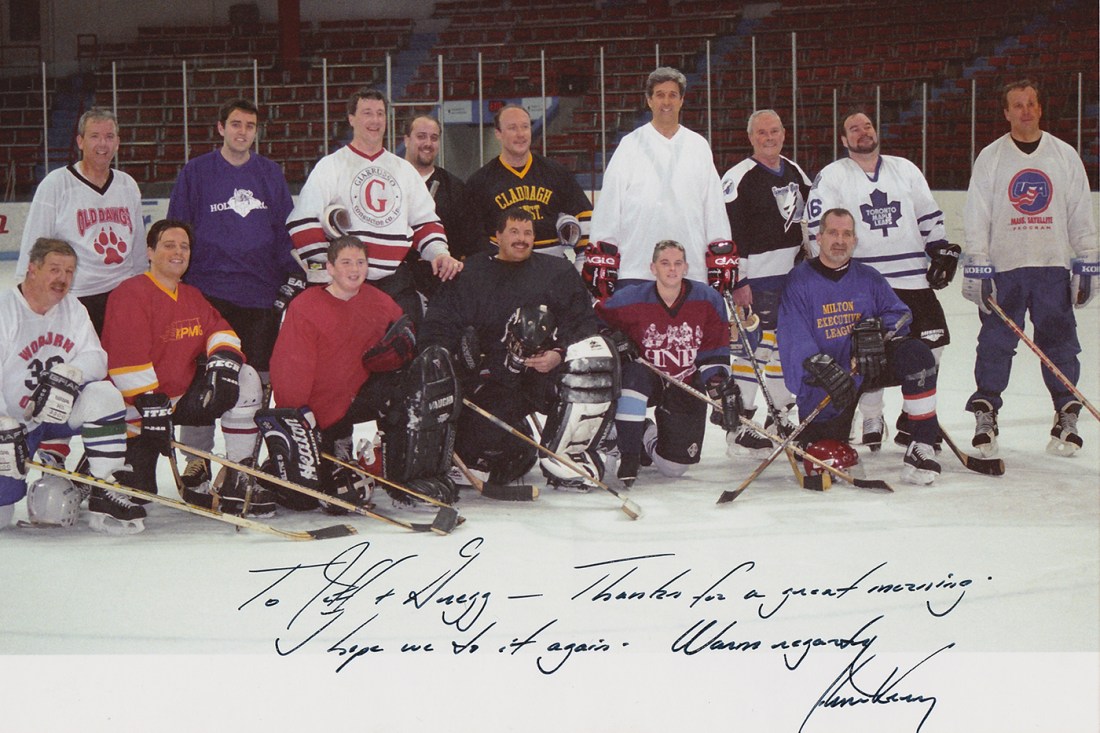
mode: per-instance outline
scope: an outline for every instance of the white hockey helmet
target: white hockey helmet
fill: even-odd
[[[28,487],[27,502],[29,519],[33,524],[67,527],[75,526],[79,514],[82,494],[69,480],[55,475],[44,475]]]

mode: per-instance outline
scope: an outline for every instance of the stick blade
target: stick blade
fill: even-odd
[[[334,538],[344,537],[357,534],[356,528],[350,525],[343,524],[312,530],[307,530],[306,533],[311,539],[320,540]]]
[[[826,491],[831,488],[831,475],[826,473],[810,475],[809,474],[801,476],[801,485],[803,489],[822,492]]]
[[[734,500],[744,491],[744,486],[735,490],[731,490],[723,491],[716,502],[717,505],[728,503]]]
[[[887,482],[880,480],[861,479],[855,478],[852,483],[859,488],[886,493],[894,493],[894,489]]]
[[[459,523],[460,516],[454,507],[443,507],[437,513],[429,529],[437,534],[444,536],[450,534]]]
[[[624,499],[624,502],[621,507],[622,511],[633,520],[640,518],[642,511],[641,507],[631,500],[629,499]]]
[[[1005,472],[1005,466],[1003,460],[998,458],[980,458],[968,455],[964,453],[963,465],[968,469],[984,475],[995,476],[1002,476]]]

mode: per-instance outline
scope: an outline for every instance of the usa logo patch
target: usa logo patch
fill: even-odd
[[[1045,211],[1051,203],[1053,190],[1051,181],[1043,171],[1035,169],[1025,169],[1017,173],[1009,183],[1008,193],[1010,202],[1017,211],[1026,215],[1034,215]]]

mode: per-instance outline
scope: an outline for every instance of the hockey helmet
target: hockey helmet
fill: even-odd
[[[833,439],[821,439],[809,445],[806,449],[807,454],[837,469],[854,474],[862,474],[862,466],[860,465],[858,453],[848,443]],[[804,458],[804,466],[808,475],[816,475],[824,473],[824,469]]]
[[[70,480],[50,474],[42,476],[28,488],[27,501],[29,519],[33,524],[67,527],[75,526],[79,514],[82,495]]]
[[[522,372],[524,360],[536,353],[555,336],[556,323],[553,315],[545,304],[520,306],[512,315],[506,325],[503,339],[508,351],[506,365],[509,370],[515,373]]]

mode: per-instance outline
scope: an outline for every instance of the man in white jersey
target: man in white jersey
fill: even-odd
[[[1039,87],[1026,78],[1006,85],[1002,92],[1003,112],[1011,131],[990,144],[978,155],[971,177],[964,214],[967,262],[964,266],[963,295],[979,305],[981,322],[975,365],[976,389],[966,404],[977,420],[973,444],[987,457],[997,452],[997,416],[1007,384],[1018,338],[988,306],[993,299],[1022,330],[1026,312],[1034,325],[1034,342],[1075,386],[1080,373],[1079,346],[1073,309],[1083,307],[1093,298],[1100,268],[1100,254],[1089,186],[1083,163],[1071,146],[1039,128],[1042,112]],[[1055,455],[1070,456],[1084,445],[1076,424],[1083,403],[1045,367],[1041,372],[1056,411],[1047,450]]]
[[[0,295],[0,373],[2,377],[2,400],[0,404],[0,529],[11,522],[14,505],[27,494],[26,460],[43,441],[82,436],[91,475],[105,479],[116,477],[129,484],[120,474],[124,468],[125,444],[125,410],[121,393],[106,380],[107,359],[85,309],[69,292],[77,270],[77,256],[71,244],[58,239],[40,238],[27,250],[27,270],[22,283]],[[28,512],[33,523],[74,525],[83,498],[68,480],[43,477],[29,488]],[[128,532],[141,530],[140,518],[129,519],[133,505],[126,496],[97,489],[89,501],[93,529]],[[114,519],[126,515],[125,522]]]
[[[822,213],[830,208],[843,207],[854,214],[858,242],[852,258],[877,269],[914,315],[909,334],[928,344],[937,360],[950,339],[943,310],[933,291],[945,287],[954,276],[961,247],[947,242],[943,214],[919,168],[904,158],[880,154],[879,141],[874,124],[864,112],[855,112],[843,118],[841,139],[848,156],[825,166],[815,180],[807,204],[811,256],[820,253],[816,241]],[[881,389],[863,393],[858,406],[863,416],[863,443],[878,451],[886,432]],[[906,446],[911,438],[904,412],[898,417],[896,442]]]

